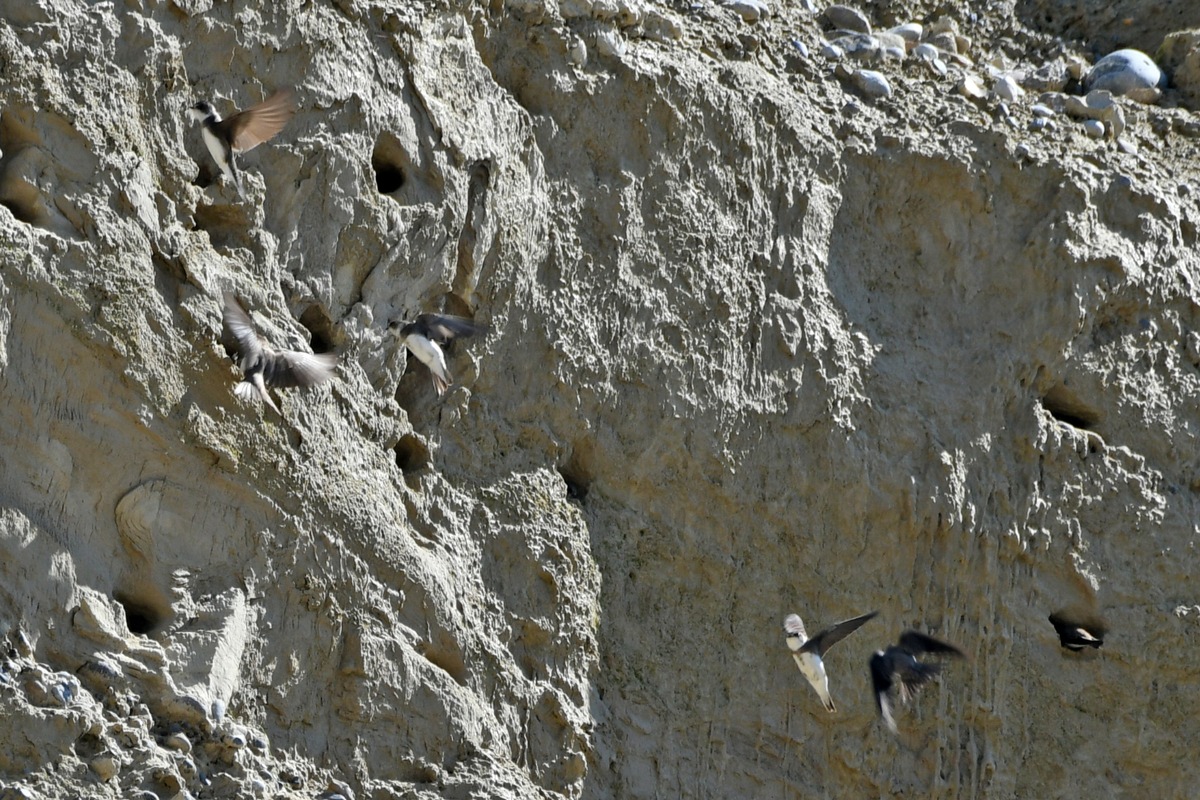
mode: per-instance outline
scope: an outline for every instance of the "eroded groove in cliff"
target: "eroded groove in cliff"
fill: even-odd
[[[471,165],[465,218],[459,237],[457,249],[456,274],[452,285],[454,294],[468,304],[478,282],[480,265],[478,255],[481,235],[486,230],[488,190],[490,185],[491,169],[488,162],[480,161]]]

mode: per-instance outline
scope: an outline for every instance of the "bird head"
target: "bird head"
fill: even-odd
[[[788,645],[793,649],[798,649],[807,639],[807,635],[801,618],[795,614],[791,614],[786,617],[783,627]]]
[[[388,327],[388,332],[398,337],[403,338],[406,336],[406,329],[411,324],[402,318],[389,320]]]
[[[188,115],[195,121],[199,122],[204,120],[211,116],[215,116],[214,110],[211,104],[206,101],[199,101],[187,109]]]

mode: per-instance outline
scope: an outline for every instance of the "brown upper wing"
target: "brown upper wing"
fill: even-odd
[[[294,93],[287,88],[276,92],[261,103],[234,114],[216,125],[227,135],[235,152],[245,152],[274,137],[284,126],[295,112]]]
[[[467,337],[486,332],[488,329],[486,325],[476,323],[469,319],[450,315],[427,313],[419,316],[417,320],[417,331],[423,333],[429,338],[444,344],[456,337]]]
[[[226,291],[224,295],[223,330],[223,342],[229,351],[231,344],[236,343],[232,349],[249,362],[255,361],[261,354],[263,350],[254,325],[248,314],[241,306],[235,294]],[[232,336],[233,342],[228,339]]]
[[[285,351],[277,353],[266,353],[263,362],[263,377],[267,384],[281,388],[314,386],[327,380],[333,376],[338,360],[337,356],[331,353],[315,354],[292,351]]]
[[[878,611],[873,612],[840,622],[835,625],[816,634],[803,646],[802,651],[813,652],[822,657],[834,644],[840,641],[877,615]]]
[[[899,648],[915,656],[927,653],[964,658],[965,655],[962,650],[955,646],[914,630],[909,629],[902,634],[899,641]]]

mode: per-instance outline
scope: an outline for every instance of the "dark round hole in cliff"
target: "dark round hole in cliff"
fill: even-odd
[[[580,502],[586,499],[589,487],[586,481],[571,473],[567,472],[565,468],[559,468],[559,472],[566,486],[567,496],[569,500],[576,500]]]
[[[422,469],[428,465],[430,456],[428,448],[420,438],[412,434],[408,434],[402,437],[394,449],[397,466],[406,474]]]
[[[206,162],[201,162],[198,168],[197,176],[193,179],[192,184],[202,189],[206,189],[214,183],[219,173],[218,169]]]
[[[23,198],[19,200],[16,196],[10,196],[0,200],[0,204],[9,210],[17,221],[28,224],[34,224],[38,222],[38,215],[34,203],[25,202]]]
[[[1102,412],[1086,403],[1064,384],[1059,384],[1046,393],[1042,400],[1043,407],[1058,421],[1078,429],[1092,431],[1104,420]]]
[[[129,632],[140,635],[149,635],[162,627],[166,622],[169,616],[169,609],[163,609],[160,604],[152,599],[122,591],[117,591],[112,595],[125,611],[126,622]]]
[[[311,334],[311,347],[315,353],[326,353],[335,350],[335,344],[336,329],[330,317],[323,307],[319,305],[312,305],[301,314],[299,321]]]
[[[581,442],[574,445],[566,462],[557,468],[566,486],[567,499],[582,502],[586,499],[593,477],[591,465],[593,448],[590,442]]]
[[[372,164],[375,174],[377,190],[382,194],[391,194],[403,187],[405,180],[403,170],[398,166],[378,162],[373,160]]]
[[[374,172],[377,190],[382,194],[389,195],[401,189],[406,181],[404,166],[407,160],[407,155],[400,141],[393,135],[384,131],[378,138],[372,153],[371,164]]]
[[[226,250],[239,247],[249,247],[250,240],[246,233],[251,221],[244,206],[229,204],[201,204],[196,207],[193,217],[196,230],[206,232],[213,247],[219,250]]]
[[[14,165],[20,162],[25,148],[41,146],[41,140],[33,125],[33,113],[31,109],[18,109],[8,108],[0,116],[0,204],[9,209],[15,219],[23,223],[41,225],[44,213],[40,190],[21,174],[26,170],[14,169]]]

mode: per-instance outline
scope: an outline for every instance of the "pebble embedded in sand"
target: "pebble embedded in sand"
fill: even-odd
[[[908,44],[904,38],[897,34],[889,32],[881,32],[874,35],[880,46],[881,50],[881,55],[885,58],[889,58],[897,60],[902,60],[907,56]]]
[[[163,738],[163,745],[168,748],[185,754],[190,752],[192,748],[191,742],[185,734],[181,732],[175,732]]]
[[[976,99],[981,99],[985,97],[987,93],[980,79],[972,74],[965,73],[956,86],[956,90],[961,94],[969,98]]]
[[[761,0],[724,0],[723,5],[730,10],[738,14],[745,22],[752,23],[770,14],[769,7]]]
[[[917,58],[927,64],[934,73],[944,77],[949,70],[941,57],[941,52],[933,46],[927,43],[918,44],[911,53]]]
[[[920,42],[923,31],[923,26],[919,23],[912,22],[893,27],[888,32],[898,36],[905,40],[910,49],[916,46]]]
[[[118,761],[110,754],[105,753],[94,758],[89,763],[90,768],[102,782],[106,782],[116,775],[119,767]]]
[[[169,794],[173,795],[181,791],[185,787],[185,782],[175,770],[168,767],[159,767],[153,771],[152,776],[156,782],[164,788]]]
[[[958,45],[956,37],[952,34],[947,32],[943,32],[926,37],[926,43],[927,43],[947,53],[954,54],[958,54]]]
[[[830,42],[831,46],[837,48],[846,56],[862,61],[874,61],[880,57],[882,49],[880,41],[874,36],[863,34],[854,34],[840,37]]]
[[[846,53],[842,48],[835,44],[827,43],[821,47],[821,55],[828,60],[835,61],[840,60],[845,57]]]
[[[613,30],[602,30],[596,33],[596,48],[599,55],[606,57],[619,58],[624,55],[626,47],[625,42],[617,32]]]
[[[236,749],[243,749],[247,744],[247,737],[245,731],[239,728],[234,728],[223,735],[222,742],[229,747]]]
[[[870,22],[861,11],[845,5],[835,4],[827,8],[824,13],[825,18],[834,28],[860,33],[869,34],[871,30]]]
[[[194,761],[188,757],[181,757],[174,762],[179,773],[186,781],[190,782],[196,779],[199,774],[198,769]]]
[[[1145,90],[1155,90],[1163,83],[1163,73],[1151,58],[1143,52],[1132,49],[1123,49],[1110,54],[1099,60],[1087,73],[1083,80],[1084,87],[1087,91],[1098,90],[1107,90],[1116,95],[1135,94],[1138,99],[1146,95]]]
[[[1093,119],[1089,119],[1082,123],[1085,133],[1092,138],[1102,138],[1105,133],[1105,128],[1103,122]]]
[[[1025,94],[1025,92],[1010,75],[1002,75],[996,79],[994,87],[995,93],[1004,100],[1010,102],[1014,102]]]
[[[1065,97],[1065,108],[1067,113],[1074,117],[1088,119],[1103,119],[1108,115],[1115,101],[1112,94],[1106,90],[1097,89],[1090,92],[1084,97],[1069,96]]]
[[[587,60],[587,48],[585,43],[581,37],[573,37],[568,49],[568,58],[569,62],[576,66],[583,66]]]
[[[880,98],[889,97],[892,93],[892,89],[885,76],[878,72],[871,70],[864,70],[860,69],[853,72],[851,79],[854,84],[864,95],[874,98]]]

